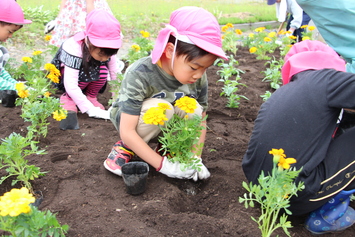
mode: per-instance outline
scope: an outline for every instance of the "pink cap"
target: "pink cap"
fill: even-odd
[[[284,85],[290,82],[292,76],[300,72],[313,69],[313,70],[328,69],[334,69],[340,71],[345,71],[345,61],[339,57],[339,56],[332,48],[321,42],[317,41],[306,40],[301,42],[294,44],[290,50],[285,57],[284,61],[285,61],[281,71],[282,73],[282,80]]]
[[[109,48],[118,49],[122,46],[121,31],[121,27],[119,21],[111,14],[104,10],[93,10],[87,15],[86,20],[86,29],[84,32],[80,32],[75,35],[74,38],[77,41],[84,39],[87,36],[92,44],[97,47],[102,48]]]
[[[200,48],[208,52],[224,59],[228,60],[222,48],[222,43],[220,27],[215,17],[209,12],[202,8],[191,6],[186,6],[173,11],[170,17],[170,23],[166,25],[166,27],[160,31],[153,50],[151,56],[154,64],[159,60],[167,44],[170,34],[174,35],[179,40],[189,43],[194,44]]]
[[[14,0],[1,0],[0,3],[0,21],[11,23],[17,25],[22,25],[32,23],[32,21],[24,19],[24,15],[22,10],[18,3]]]

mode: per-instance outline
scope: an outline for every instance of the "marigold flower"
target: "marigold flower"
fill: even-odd
[[[308,40],[310,40],[310,37],[306,36],[302,38],[303,41]]]
[[[312,31],[316,29],[316,27],[314,26],[309,26],[308,29],[310,31]]]
[[[54,119],[58,121],[60,121],[66,118],[67,116],[67,111],[65,110],[57,110],[52,113]]]
[[[289,169],[291,164],[298,162],[295,160],[297,159],[291,158],[286,158],[286,159],[282,156],[280,156],[280,159],[278,163],[278,166],[283,168],[284,169]]]
[[[142,36],[142,37],[147,38],[150,36],[150,33],[146,31],[141,30],[140,32]]]
[[[253,33],[251,33],[247,36],[250,38],[254,38],[255,34]]]
[[[303,25],[299,28],[304,29],[308,27],[308,25]]]
[[[19,91],[18,92],[18,96],[21,98],[25,98],[29,96],[29,90],[21,90]]]
[[[257,51],[257,47],[251,47],[249,50],[250,53],[255,53]]]
[[[235,26],[231,23],[227,23],[226,26],[229,28],[233,28]]]
[[[267,42],[273,41],[272,40],[272,39],[268,37],[264,37],[264,41]]]
[[[56,66],[50,63],[46,63],[44,66],[44,69],[48,71],[52,71],[50,70],[54,68],[52,67],[56,68],[54,67]]]
[[[268,37],[272,38],[276,36],[276,32],[272,31],[273,32],[268,33]]]
[[[35,202],[35,199],[32,194],[30,194],[28,189],[25,187],[23,187],[20,189],[13,188],[10,192],[6,192],[4,195],[0,197],[0,215],[2,216],[6,216],[8,215],[14,217],[19,215],[22,213],[28,213],[31,211],[31,207],[28,205]]]
[[[26,88],[24,83],[16,83],[15,88],[17,91],[25,90],[25,88]]]
[[[56,74],[50,73],[47,75],[47,79],[48,78],[54,83],[59,83],[59,79],[58,76],[54,75]]]
[[[47,92],[44,93],[44,95],[47,99],[51,94],[51,93],[47,91]]]
[[[147,124],[158,125],[164,125],[164,121],[166,121],[168,120],[165,114],[165,110],[162,109],[158,107],[150,107],[143,116],[143,121]]]
[[[289,36],[290,39],[296,39],[297,37],[293,35]]]
[[[222,40],[225,39],[225,35],[223,35],[221,36]]]
[[[141,49],[139,45],[135,44],[134,43],[131,47],[134,51],[135,49],[135,52],[141,51],[139,50]]]
[[[187,113],[193,113],[197,107],[197,101],[193,98],[187,97],[189,96],[184,96],[176,101],[175,104],[176,106]]]
[[[28,57],[22,57],[22,61],[24,62],[31,63],[33,62],[32,58]]]
[[[42,53],[42,51],[37,50],[33,52],[32,55],[36,56],[37,55],[38,55]]]
[[[52,37],[51,35],[47,35],[44,37],[45,41],[50,41]]]
[[[256,32],[262,32],[267,28],[263,27],[259,27],[254,30]]]
[[[229,27],[225,25],[226,26],[222,26],[221,30],[222,32],[226,32],[227,31]]]
[[[236,34],[241,35],[243,34],[242,30],[238,29],[236,29],[235,32]]]
[[[164,110],[164,111],[169,109],[170,110],[171,109],[169,105],[166,103],[158,103],[158,108],[159,108],[163,110]]]

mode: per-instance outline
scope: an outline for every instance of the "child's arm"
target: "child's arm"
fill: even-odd
[[[15,88],[17,81],[11,77],[11,75],[4,69],[2,69],[0,73],[0,90],[15,90]]]
[[[94,0],[86,0],[86,4],[87,14],[88,14],[93,10],[95,9],[94,2]]]

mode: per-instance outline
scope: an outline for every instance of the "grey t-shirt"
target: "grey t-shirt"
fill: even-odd
[[[147,56],[138,60],[129,67],[126,72],[120,88],[119,97],[113,104],[112,112],[114,123],[117,129],[119,126],[120,116],[122,112],[132,115],[140,115],[143,101],[149,98],[161,98],[173,104],[178,99],[184,96],[190,96],[196,99],[206,112],[208,104],[208,83],[206,73],[193,84],[182,84],[174,77],[168,74],[157,65],[152,63],[151,57]]]

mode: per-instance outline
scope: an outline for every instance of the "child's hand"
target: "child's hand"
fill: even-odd
[[[182,171],[180,167],[180,163],[178,162],[172,163],[174,162],[169,161],[169,159],[165,156],[163,156],[162,162],[160,168],[157,169],[157,171],[166,175],[169,177],[173,178],[184,179],[192,179],[197,171],[193,169],[187,169],[184,171]]]
[[[110,119],[109,111],[100,109],[99,107],[95,107],[90,109],[87,111],[87,113],[89,116],[89,117],[105,119]]]
[[[210,173],[207,168],[202,162],[202,159],[198,157],[195,158],[197,158],[201,161],[199,161],[199,166],[201,170],[195,173],[194,177],[193,175],[193,180],[196,181],[199,179],[201,180],[202,179],[206,179],[210,177]]]
[[[56,20],[57,19],[53,20],[47,23],[45,27],[44,34],[47,34],[51,32],[56,26]]]

